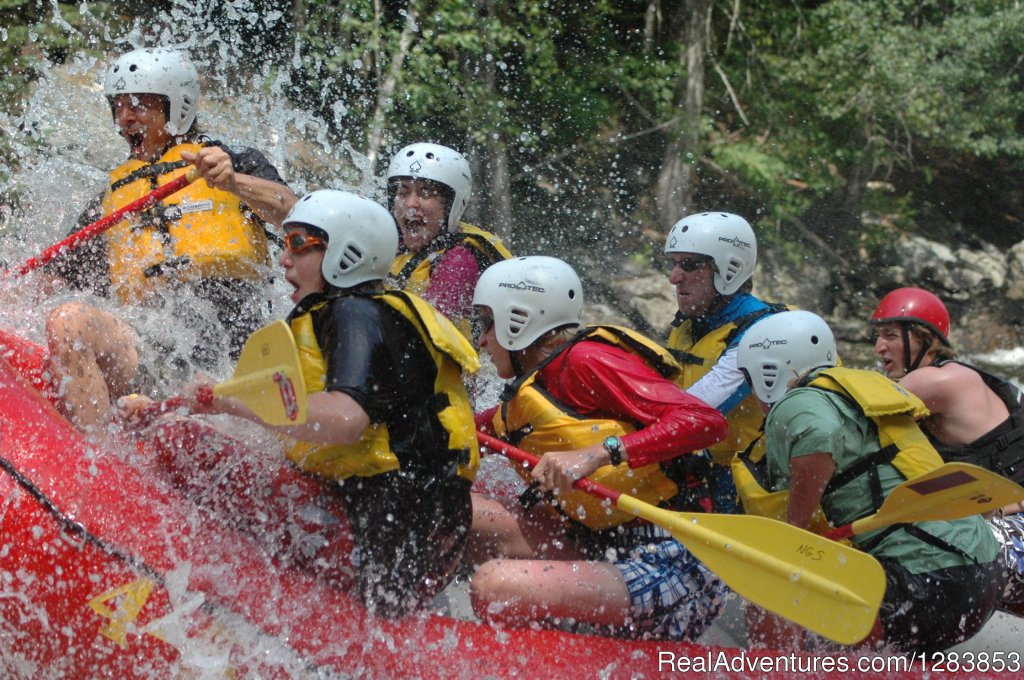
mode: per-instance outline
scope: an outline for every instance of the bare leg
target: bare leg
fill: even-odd
[[[478,565],[494,557],[566,559],[580,559],[582,554],[573,541],[566,536],[567,521],[554,513],[546,506],[539,504],[528,512],[524,511],[513,498],[504,502],[472,493],[473,519],[465,560],[472,565]]]
[[[599,625],[619,626],[626,623],[631,611],[630,595],[621,572],[611,563],[580,561],[573,562],[537,560],[492,560],[482,565],[472,580],[471,594],[474,611],[481,619],[505,625],[522,625],[554,619],[567,618]]]
[[[88,433],[97,432],[110,422],[112,414],[112,400],[131,391],[131,385],[138,372],[139,364],[136,334],[128,324],[111,314],[90,306],[78,303],[68,303],[52,311],[46,320],[46,332],[51,364],[52,382],[62,400],[62,409],[67,418],[80,429]]]

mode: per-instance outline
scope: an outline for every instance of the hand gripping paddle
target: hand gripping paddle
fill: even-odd
[[[298,425],[306,422],[308,398],[295,342],[289,325],[282,319],[253,333],[245,343],[232,378],[213,387],[199,390],[196,397],[200,403],[209,404],[216,397],[232,397],[241,401],[267,424],[279,426]],[[162,414],[186,404],[185,398],[179,396],[148,405],[134,414],[134,420],[140,424],[145,424]]]

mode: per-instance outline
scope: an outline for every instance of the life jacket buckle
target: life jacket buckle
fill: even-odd
[[[142,274],[147,278],[151,278],[164,275],[187,268],[191,263],[190,257],[183,256],[182,257],[172,258],[145,268]]]

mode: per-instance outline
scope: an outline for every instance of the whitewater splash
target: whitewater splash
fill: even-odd
[[[88,202],[105,188],[109,170],[124,161],[128,149],[116,131],[100,84],[108,60],[75,54],[64,65],[44,64],[19,117],[0,116],[0,125],[18,161],[1,190],[17,198],[17,207],[4,206],[0,218],[0,259],[13,268],[65,237]],[[252,146],[264,152],[298,194],[323,187],[354,191],[379,200],[383,195],[383,179],[375,174],[370,162],[345,142],[330,138],[327,123],[291,105],[284,93],[290,84],[285,73],[272,81],[265,72],[247,76],[224,65],[239,63],[238,39],[209,24],[210,2],[178,2],[173,16],[165,16],[144,30],[134,26],[125,39],[132,46],[152,45],[156,34],[161,43],[190,51],[203,77],[198,120],[204,132],[232,147]],[[277,669],[292,678],[310,674],[310,667],[292,648],[239,616],[220,611],[208,635],[195,635],[194,612],[210,605],[200,593],[187,589],[191,566],[185,553],[179,565],[165,574],[162,588],[169,594],[169,608],[159,620],[150,622],[140,634],[165,640],[181,653],[176,667],[191,678],[226,677],[237,665]],[[136,323],[132,308],[116,308],[109,301],[61,287],[51,292],[44,272],[33,272],[20,279],[0,275],[0,328],[41,344],[48,311],[74,300],[107,309]],[[17,619],[0,621],[0,674],[6,677],[59,677],[77,671],[67,666],[42,667],[8,645],[25,638]],[[46,630],[55,622],[30,603],[32,587],[18,580],[27,574],[0,573],[0,601],[22,603],[23,621],[35,621]],[[128,441],[124,446],[91,451],[89,464],[75,469],[73,481],[87,489],[107,459],[145,468],[135,447]],[[280,457],[280,446],[257,427],[224,421],[219,424],[256,450]],[[268,318],[281,318],[290,310],[290,288],[278,277],[268,295]],[[108,600],[95,600],[97,611],[119,612],[132,593],[113,589]],[[196,343],[195,334],[180,328],[175,338],[178,347],[187,348]],[[169,521],[161,533],[176,541],[184,528]],[[59,564],[48,577],[59,585],[71,577]],[[229,377],[232,367],[227,359],[213,371],[217,380]],[[194,508],[185,516],[188,524],[206,522],[200,509]],[[150,676],[149,662],[141,658],[133,674]],[[9,485],[4,478],[5,509],[11,511]],[[201,310],[205,300],[182,301]],[[10,551],[16,547],[1,540],[0,550]],[[232,574],[224,573],[224,588],[231,584]],[[30,535],[41,540],[42,526]],[[114,484],[108,492],[120,493]]]

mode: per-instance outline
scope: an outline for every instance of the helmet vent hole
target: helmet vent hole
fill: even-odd
[[[776,364],[766,364],[762,366],[762,377],[764,386],[769,390],[773,388],[779,376],[779,366]]]
[[[722,273],[726,281],[732,281],[742,270],[743,264],[738,258],[730,258],[726,266],[726,271]]]
[[[435,155],[431,152],[427,152],[425,155],[427,159],[429,159],[433,160],[435,157]]]
[[[520,333],[529,321],[529,312],[521,308],[515,307],[509,310],[509,325],[508,330],[510,335],[515,336]]]
[[[133,64],[129,67],[129,71],[134,73],[134,72],[138,70],[139,67],[137,65]]]
[[[819,339],[817,335],[812,335],[810,339],[810,341],[812,345],[816,345],[819,343]]]
[[[568,292],[568,296],[570,300],[571,300],[575,299],[576,295],[576,291],[574,289],[570,289]]]
[[[362,250],[353,244],[347,244],[343,250],[339,259],[338,266],[342,272],[346,272],[356,266],[362,261],[364,256]]]

